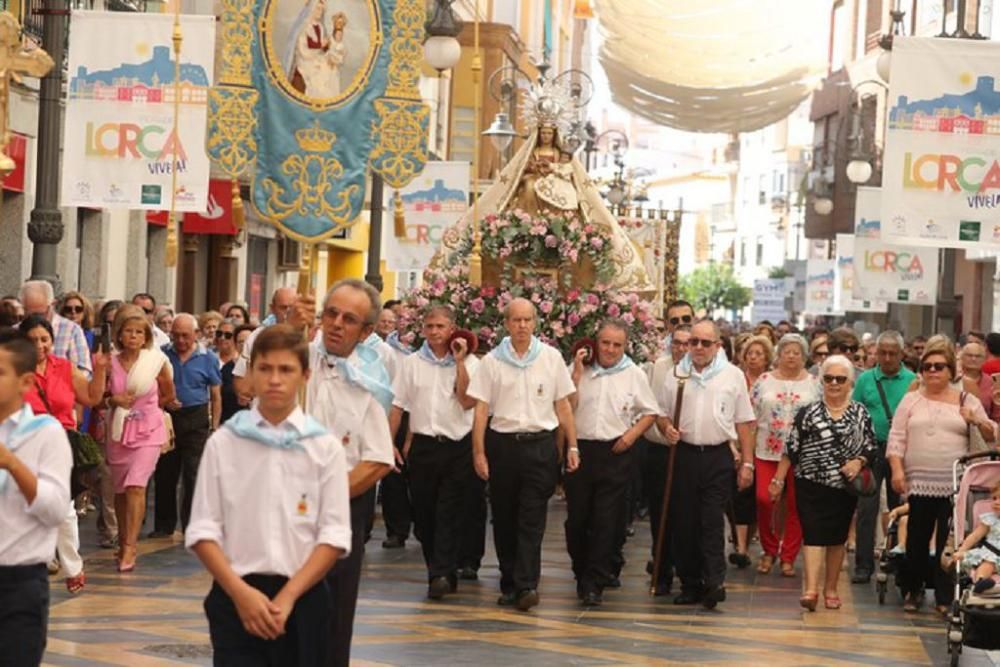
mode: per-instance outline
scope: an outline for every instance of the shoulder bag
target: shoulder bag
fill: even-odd
[[[74,497],[86,489],[83,479],[86,474],[103,464],[104,458],[98,443],[90,434],[82,432],[76,429],[66,429],[66,433],[71,449],[73,457],[73,466],[71,476],[71,492]],[[47,412],[51,415],[52,411],[45,391],[36,379],[35,386]]]

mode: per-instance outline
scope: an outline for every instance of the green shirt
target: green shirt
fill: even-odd
[[[887,440],[891,424],[883,406],[876,382],[880,382],[890,409],[894,412],[916,375],[903,365],[894,377],[886,375],[878,365],[860,374],[855,384],[852,398],[866,406],[872,419],[876,440],[884,444]]]

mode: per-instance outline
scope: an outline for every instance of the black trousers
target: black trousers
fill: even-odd
[[[213,664],[218,667],[323,667],[329,637],[326,630],[330,612],[330,597],[325,582],[321,581],[298,599],[286,622],[285,634],[271,641],[253,635],[245,630],[233,601],[218,584],[214,583],[204,603],[214,653]],[[287,582],[287,577],[274,575],[249,574],[242,578],[246,583],[273,599]]]
[[[909,508],[907,528],[904,591],[910,594],[920,594],[924,591],[928,577],[928,569],[930,556],[929,543],[933,533],[935,537],[935,561],[932,566],[936,605],[947,605],[951,603],[954,593],[949,574],[940,567],[940,559],[949,536],[948,525],[951,514],[951,506],[950,499],[946,497],[928,497],[910,495],[908,499]]]
[[[672,524],[672,540],[677,572],[684,591],[698,591],[706,588],[723,585],[726,573],[725,550],[725,509],[731,499],[735,474],[732,455],[727,444],[700,446],[680,442],[677,449],[669,519]]]
[[[630,449],[631,467],[627,489],[627,519],[630,524],[641,509],[649,507],[649,491],[646,485],[645,467],[649,442],[645,437],[639,437]]]
[[[351,554],[346,558],[339,560],[327,574],[325,580],[328,586],[332,607],[330,621],[330,640],[326,664],[330,667],[348,667],[350,660],[350,650],[365,547],[365,528],[375,509],[375,487],[350,501],[352,537]]]
[[[175,449],[159,457],[155,472],[155,494],[154,531],[172,533],[177,526],[177,481],[183,482],[180,516],[182,530],[186,529],[190,515],[197,473],[204,447],[210,432],[210,417],[208,404],[184,407],[170,413],[175,431]]]
[[[381,480],[381,492],[382,514],[386,530],[386,537],[397,537],[404,541],[409,537],[413,520],[409,484],[409,477],[408,464],[404,463],[400,472],[393,471]],[[404,412],[400,427],[393,445],[402,452],[408,430],[409,414]]]
[[[624,536],[629,509],[626,503],[628,486],[631,478],[633,453],[631,448],[620,454],[611,453],[615,441],[583,440],[578,441],[580,452],[580,468],[564,477],[567,506],[567,518],[565,523],[566,541],[579,593],[599,592],[607,582],[619,574],[617,556]]]
[[[547,432],[532,439],[516,439],[514,434],[499,433],[489,429],[486,436],[486,452],[490,468],[489,489],[494,525],[494,538],[501,576],[500,586],[503,593],[514,593],[537,588],[541,570],[541,550],[546,524],[548,502],[554,492],[559,470],[558,456],[553,433]]]
[[[856,572],[873,573],[875,569],[874,553],[876,532],[880,511],[880,493],[876,492],[873,496],[859,498],[857,509],[855,565]],[[885,443],[879,443],[881,454],[878,459],[872,466],[872,470],[876,477],[878,487],[884,483],[886,487],[887,501],[890,511],[901,503],[899,495],[892,489],[891,480],[891,471],[885,456]]]
[[[650,443],[646,451],[645,483],[649,496],[649,514],[651,538],[651,556],[655,558],[656,545],[662,513],[662,508],[666,485],[668,460],[670,448],[658,443]],[[662,560],[657,584],[671,585],[674,574],[674,560],[671,536],[673,529],[673,522],[668,520],[664,538]]]
[[[46,564],[23,566],[0,566],[0,667],[37,667],[41,662],[45,651],[49,608],[49,585]]]
[[[478,571],[485,553],[486,528],[488,513],[486,483],[476,475],[473,468],[472,474],[468,476],[463,492],[463,497],[459,536],[458,559],[459,568],[469,568]]]
[[[429,579],[442,576],[453,577],[457,568],[462,525],[463,503],[469,476],[476,476],[472,464],[470,435],[457,441],[414,434],[408,462],[415,532],[421,543]]]

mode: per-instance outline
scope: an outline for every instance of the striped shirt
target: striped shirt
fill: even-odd
[[[70,360],[74,366],[82,371],[89,379],[92,375],[92,368],[91,357],[85,334],[80,326],[68,319],[53,313],[51,321],[53,332],[53,344],[52,355]]]
[[[793,464],[796,477],[834,488],[847,488],[839,469],[849,460],[862,456],[869,461],[875,460],[877,453],[871,419],[867,409],[860,403],[851,400],[840,419],[833,419],[823,399],[801,407],[796,416],[785,451]]]

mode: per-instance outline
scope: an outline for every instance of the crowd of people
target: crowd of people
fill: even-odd
[[[852,583],[869,584],[875,569],[875,543],[889,512],[905,506],[907,569],[901,578],[905,611],[918,612],[931,579],[937,608],[946,609],[954,590],[945,567],[926,565],[947,550],[952,461],[968,452],[996,447],[1000,402],[1000,334],[904,338],[895,330],[864,337],[847,327],[799,332],[787,321],[740,331],[723,322],[697,318],[690,303],[675,300],[664,310],[662,355],[642,365],[629,358],[629,323],[611,317],[566,357],[534,336],[540,315],[531,301],[516,298],[504,306],[505,339],[493,350],[480,349],[476,334],[458,329],[452,308],[434,305],[417,314],[398,301],[382,304],[378,291],[362,281],[342,280],[320,302],[284,287],[274,292],[267,317],[257,323],[241,303],[200,314],[176,313],[147,294],[95,304],[76,291],[56,299],[48,282],[30,281],[0,303],[0,646],[16,635],[21,664],[38,664],[44,650],[49,576],[58,572],[73,595],[87,587],[77,522],[93,504],[101,548],[113,549],[119,573],[136,570],[139,539],[171,538],[177,530],[215,579],[204,605],[217,660],[247,665],[263,654],[276,664],[348,665],[364,551],[374,529],[377,498],[381,497],[386,549],[403,548],[411,533],[419,541],[426,567],[427,598],[441,600],[480,575],[489,515],[500,574],[499,604],[527,611],[540,603],[541,553],[551,497],[564,493],[566,546],[581,606],[600,606],[606,593],[620,587],[625,545],[636,521],[649,520],[652,548],[647,566],[654,595],[711,609],[725,601],[727,567],[750,568],[758,540],[757,573],[802,579],[802,608],[839,610],[841,565],[853,550]],[[958,552],[966,560],[975,549],[977,571],[996,571],[996,556],[967,543]],[[419,317],[419,346],[407,345],[406,326]],[[141,536],[153,481],[152,532]]]

